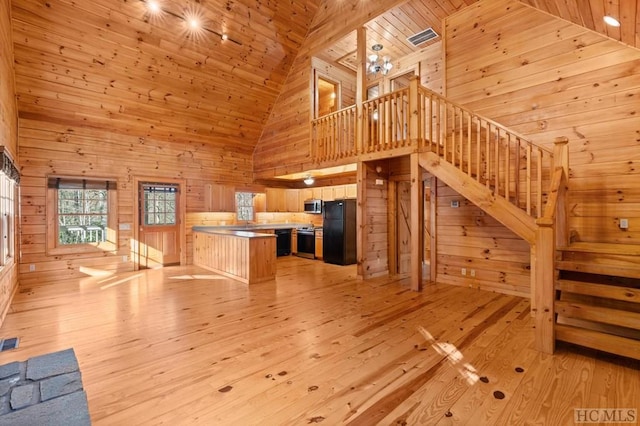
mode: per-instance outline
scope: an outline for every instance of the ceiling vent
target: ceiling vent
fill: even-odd
[[[413,35],[407,38],[407,39],[413,46],[417,46],[425,42],[433,39],[439,36],[431,27],[427,29]]]

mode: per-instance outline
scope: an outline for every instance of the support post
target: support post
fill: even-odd
[[[419,77],[415,75],[410,77],[409,88],[409,118],[408,116],[409,124],[408,141],[414,148],[421,149],[422,147],[420,135],[420,119],[422,115],[419,110],[419,97],[418,93],[419,89]]]
[[[563,170],[563,178],[559,187],[555,214],[556,220],[556,247],[562,247],[570,244],[570,238],[568,222],[568,202],[567,197],[569,170],[569,161],[568,138],[564,137],[557,137],[554,142],[554,153],[553,170],[561,166]]]
[[[533,278],[533,310],[535,329],[535,347],[540,352],[552,354],[555,349],[555,324],[554,301],[555,297],[554,282],[555,269],[554,265],[555,243],[553,220],[538,219],[537,223],[536,240],[535,246],[531,252],[531,259]]]
[[[357,167],[357,203],[356,216],[357,260],[357,275],[360,280],[366,278],[364,266],[366,259],[365,247],[367,247],[367,236],[366,229],[367,225],[366,221],[367,195],[367,190],[366,186],[367,180],[367,165],[363,162],[359,160]]]
[[[423,225],[424,221],[423,206],[423,191],[422,170],[419,164],[419,154],[415,152],[410,155],[411,191],[411,217],[410,221],[411,247],[411,289],[419,292],[422,288],[422,262],[424,255],[424,247],[423,242],[424,238]]]
[[[366,28],[360,26],[357,30],[357,63],[356,86],[356,125],[355,134],[356,154],[358,155],[363,153],[363,134],[364,130],[363,103],[365,101],[366,85],[366,66],[367,60],[366,53],[367,49],[366,42]]]

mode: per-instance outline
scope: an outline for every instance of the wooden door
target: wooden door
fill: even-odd
[[[139,211],[139,236],[138,263],[140,268],[156,268],[169,265],[180,264],[180,208],[179,201],[180,185],[173,183],[140,182],[138,189]]]
[[[411,231],[410,227],[411,215],[411,183],[408,181],[399,181],[397,184],[397,197],[396,238],[397,246],[396,250],[397,256],[397,274],[411,273]]]

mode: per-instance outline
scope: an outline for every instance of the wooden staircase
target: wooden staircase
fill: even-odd
[[[558,258],[556,264],[557,276],[555,281],[556,297],[555,305],[556,321],[556,340],[567,342],[633,358],[640,359],[640,265],[638,261],[640,254],[640,246],[636,245],[590,243],[581,242],[558,248]]]
[[[565,196],[568,186],[569,164],[567,138],[558,138],[551,149],[534,145],[522,136],[447,99],[420,86],[415,77],[409,87],[357,105],[312,122],[312,160],[319,164],[338,159],[360,161],[406,155],[411,155],[412,210],[420,211],[419,168],[425,169],[506,226],[531,245],[531,302],[535,325],[535,343],[538,350],[549,353],[554,351],[556,339],[636,358],[640,357],[640,268],[637,264],[640,246],[631,246],[579,243],[568,246],[567,210]],[[421,262],[412,258],[412,288],[420,289]],[[421,241],[411,241],[412,251],[419,252]],[[422,225],[413,215],[411,228],[420,229]],[[412,238],[419,238],[420,232],[412,233]]]

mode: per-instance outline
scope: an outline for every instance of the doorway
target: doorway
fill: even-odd
[[[411,183],[408,181],[398,181],[396,187],[396,199],[397,211],[395,228],[396,232],[396,262],[397,274],[411,274]],[[423,201],[422,205],[423,213],[423,222],[421,231],[423,234],[423,249],[421,254],[422,258],[423,271],[423,275],[429,276],[430,271],[431,245],[431,184],[428,179],[423,185]]]
[[[315,116],[316,118],[324,116],[337,111],[341,108],[341,104],[340,83],[332,80],[324,76],[319,75],[319,73],[316,73],[316,89]]]
[[[138,181],[137,186],[137,239],[136,259],[134,259],[138,269],[156,268],[183,263],[181,245],[184,241],[183,222],[182,217],[184,209],[183,201],[182,186],[179,182],[164,182]]]

